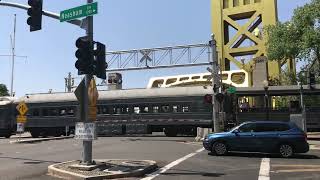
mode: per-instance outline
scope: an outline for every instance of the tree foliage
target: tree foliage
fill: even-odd
[[[0,85],[0,96],[9,96],[8,90],[6,86],[7,85],[1,84]]]
[[[292,59],[304,61],[308,63],[316,61],[320,64],[320,0],[312,0],[311,2],[301,7],[295,8],[294,14],[291,20],[287,22],[283,23],[278,23],[274,25],[266,27],[265,30],[268,40],[266,45],[267,47],[267,55],[269,59],[274,60],[282,61],[288,59]]]

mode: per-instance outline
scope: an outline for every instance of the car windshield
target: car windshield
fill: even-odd
[[[231,129],[229,132],[233,132],[234,130],[239,128],[242,124],[239,125]]]

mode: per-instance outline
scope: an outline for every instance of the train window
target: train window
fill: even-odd
[[[149,107],[145,106],[143,107],[141,107],[141,113],[148,113],[149,111]]]
[[[124,106],[126,107],[121,107],[121,114],[129,114],[130,110],[129,107]]]
[[[114,107],[113,110],[113,114],[121,114],[121,107]]]
[[[163,105],[161,108],[163,113],[164,111],[166,113],[170,111],[170,106],[168,105]]]
[[[58,110],[56,109],[49,109],[49,116],[58,116]]]
[[[180,81],[184,81],[189,80],[189,77],[183,77],[178,80]]]
[[[135,114],[139,114],[140,112],[140,107],[134,107],[133,109]]]
[[[49,115],[48,110],[49,109],[42,109],[42,116],[48,116]]]
[[[100,106],[98,112],[99,110],[99,114],[109,114],[107,106]]]
[[[183,106],[182,108],[182,112],[189,112],[190,111],[189,106]]]
[[[62,108],[64,109],[59,109],[59,115],[62,116],[67,115],[67,111],[66,108]]]
[[[155,113],[159,113],[159,106],[153,106],[152,108],[152,112]]]
[[[75,109],[71,108],[67,110],[67,114],[70,115],[74,115],[74,110]]]
[[[40,116],[40,112],[39,109],[33,109],[32,112],[32,116]]]
[[[179,112],[179,106],[177,105],[173,105],[172,107],[173,109],[174,114],[175,113]]]

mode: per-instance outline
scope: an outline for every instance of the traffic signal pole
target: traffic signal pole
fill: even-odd
[[[87,123],[89,123],[88,112],[89,112],[88,109],[89,99],[88,92],[90,84],[90,82],[93,77],[91,74],[86,74],[85,77],[84,95],[82,103],[83,103],[82,106],[84,109],[84,113],[81,114],[81,118],[82,122]],[[92,140],[83,140],[83,155],[82,164],[88,165],[92,165],[93,164],[92,157]],[[87,23],[86,34],[91,45],[92,50],[93,52],[93,16],[88,16],[87,19]],[[93,2],[93,0],[87,0],[87,4],[89,4]]]
[[[218,67],[217,69],[218,63],[217,58],[216,43],[215,38],[213,33],[211,36],[210,47],[211,45],[212,54],[211,59],[212,57],[212,86],[213,90],[212,99],[212,109],[213,131],[215,132],[219,132],[219,128],[217,118],[217,111],[216,106],[217,108],[216,99],[216,93],[217,89],[216,88],[219,83],[218,72]]]

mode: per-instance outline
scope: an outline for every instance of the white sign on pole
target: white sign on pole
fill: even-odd
[[[88,123],[78,122],[77,124],[76,122],[75,135],[75,139],[86,140],[93,141],[91,140],[97,139],[95,131],[95,123]]]
[[[22,133],[24,132],[24,123],[17,123],[17,132]]]

